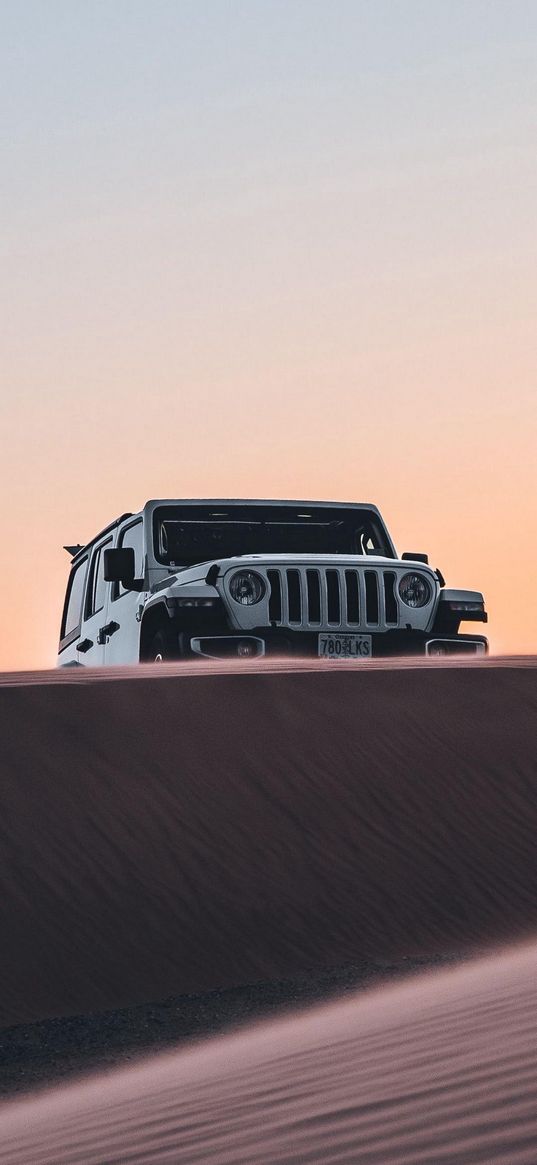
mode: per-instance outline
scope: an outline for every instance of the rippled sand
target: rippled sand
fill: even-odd
[[[333,667],[279,665],[190,669],[174,667],[107,673],[70,671],[3,678],[0,833],[4,853],[1,903],[0,1021],[3,1025],[74,1014],[272,978],[361,958],[390,959],[455,952],[520,939],[537,931],[536,665],[526,660]],[[359,997],[95,1080],[2,1107],[0,1162],[308,1162],[536,1162],[534,987],[537,952],[529,948]]]

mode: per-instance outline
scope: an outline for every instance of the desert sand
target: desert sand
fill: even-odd
[[[269,666],[138,669],[120,673],[70,671],[3,677],[0,818],[2,865],[0,995],[0,1026],[121,1007],[177,995],[269,980],[361,959],[377,961],[478,952],[486,945],[503,943],[502,953],[487,961],[418,979],[206,1044],[0,1108],[0,1161],[13,1162],[324,1162],[537,1162],[534,984],[537,948],[504,949],[537,933],[536,660],[515,660],[355,666]]]
[[[3,1107],[0,1161],[5,1165],[152,1165],[205,1162],[215,1165],[269,1165],[307,1162],[322,1165],[406,1165],[410,1162],[432,1165],[535,1165],[537,1140],[537,948],[535,944],[525,950],[507,953],[449,973],[437,974],[277,1022],[240,1035],[215,1040],[198,1048],[147,1061],[144,1065]]]

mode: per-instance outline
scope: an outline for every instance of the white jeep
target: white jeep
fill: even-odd
[[[461,621],[487,621],[481,592],[447,589],[440,571],[430,568],[426,554],[397,554],[378,509],[374,505],[324,502],[211,500],[151,500],[139,514],[123,515],[85,545],[65,547],[72,556],[59,645],[59,665],[114,665],[201,657],[312,656],[336,662],[399,655],[485,654],[488,641],[481,635],[458,634]]]

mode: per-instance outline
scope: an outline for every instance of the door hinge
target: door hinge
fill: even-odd
[[[76,650],[82,653],[86,653],[93,645],[93,641],[87,638],[85,638],[79,642],[76,646]]]

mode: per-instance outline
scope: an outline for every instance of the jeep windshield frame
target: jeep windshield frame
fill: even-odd
[[[156,562],[172,569],[182,569],[206,562],[251,555],[293,555],[297,554],[359,556],[374,555],[394,559],[394,550],[378,512],[365,506],[307,505],[234,503],[210,504],[180,504],[158,506],[153,513],[153,549]]]

